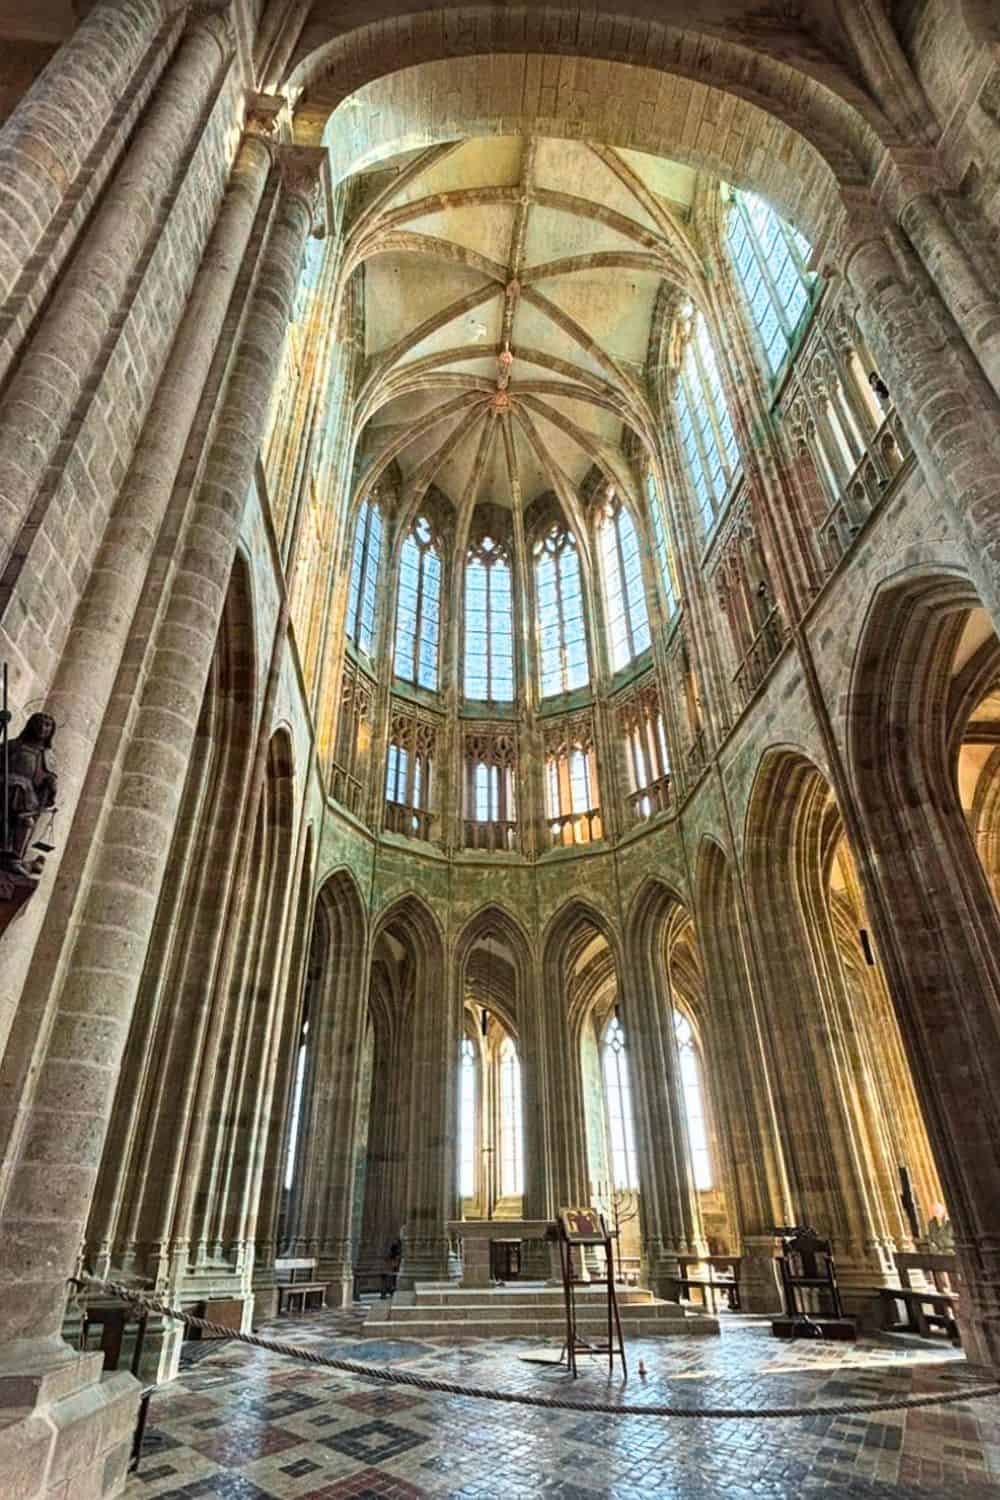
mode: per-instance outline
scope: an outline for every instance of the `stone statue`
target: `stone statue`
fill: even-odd
[[[36,825],[42,813],[54,808],[57,782],[52,747],[56,724],[48,714],[36,713],[30,716],[21,734],[8,742],[8,774],[5,788],[7,819],[6,849],[0,850],[0,861],[8,869],[24,875],[34,874],[27,856]]]

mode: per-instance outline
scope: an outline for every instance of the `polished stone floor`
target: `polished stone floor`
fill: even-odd
[[[774,1421],[661,1419],[555,1412],[392,1388],[229,1344],[194,1345],[180,1379],[154,1395],[142,1467],[129,1484],[128,1500],[370,1500],[446,1496],[504,1500],[540,1496],[561,1500],[732,1497],[783,1499],[815,1494],[890,1500],[935,1496],[1000,1500],[1000,1400],[846,1418],[810,1417]],[[932,1344],[778,1344],[759,1321],[727,1319],[721,1337],[631,1341],[628,1388],[599,1361],[571,1388],[575,1398],[694,1406],[726,1404],[752,1408],[945,1391],[972,1380],[958,1351]],[[349,1317],[320,1313],[283,1321],[264,1331],[331,1355],[509,1390],[558,1395],[572,1387],[564,1371],[519,1361],[531,1341],[440,1346],[403,1340],[359,1340]]]

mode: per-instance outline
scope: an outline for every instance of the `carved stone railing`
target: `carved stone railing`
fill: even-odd
[[[880,505],[887,491],[909,456],[911,450],[894,409],[890,409],[836,500],[832,504],[819,528],[819,545],[822,558],[828,572],[833,570],[869,517]]]
[[[490,851],[512,851],[517,848],[518,836],[518,824],[511,820],[493,820],[489,821],[467,820],[464,823],[464,847],[468,849]]]
[[[572,813],[546,818],[550,847],[570,847],[596,841],[603,837],[603,829],[600,809],[591,809],[583,812]]]
[[[432,841],[433,835],[433,814],[429,811],[386,800],[384,814],[384,827],[386,831],[411,838]]]
[[[363,817],[364,788],[362,782],[334,761],[331,765],[331,780],[330,791],[333,799],[358,817]]]
[[[669,811],[672,799],[672,780],[668,773],[647,786],[629,794],[627,800],[632,822],[637,823]]]
[[[747,703],[761,684],[783,648],[785,637],[785,631],[778,607],[773,607],[744,656],[734,676],[734,683],[743,705]]]

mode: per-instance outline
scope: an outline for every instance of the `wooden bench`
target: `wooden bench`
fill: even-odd
[[[700,1258],[679,1257],[678,1262],[681,1272],[677,1282],[681,1300],[694,1301],[686,1294],[696,1289],[700,1294],[700,1301],[705,1310],[714,1313],[718,1310],[719,1301],[724,1298],[730,1311],[740,1311],[739,1277],[740,1257],[726,1256],[708,1256]],[[708,1265],[708,1276],[692,1276],[687,1274],[688,1267]]]
[[[955,1255],[942,1253],[900,1252],[894,1258],[901,1284],[899,1288],[879,1288],[879,1295],[883,1310],[883,1327],[895,1331],[912,1331],[923,1337],[930,1337],[941,1332],[955,1343],[959,1342],[958,1326],[953,1314],[959,1299],[953,1288],[957,1282],[957,1264]],[[923,1287],[914,1287],[910,1279],[913,1272],[918,1272],[930,1284]],[[904,1318],[900,1322],[896,1315],[901,1305]]]
[[[278,1312],[293,1312],[297,1301],[300,1311],[305,1312],[310,1298],[317,1299],[319,1308],[326,1309],[326,1283],[315,1279],[316,1259],[287,1258],[274,1261],[278,1293]]]

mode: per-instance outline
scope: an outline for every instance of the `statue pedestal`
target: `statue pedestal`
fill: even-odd
[[[40,880],[40,874],[29,874],[8,867],[0,862],[0,937],[22,908],[37,888]],[[0,854],[0,861],[4,858]]]

